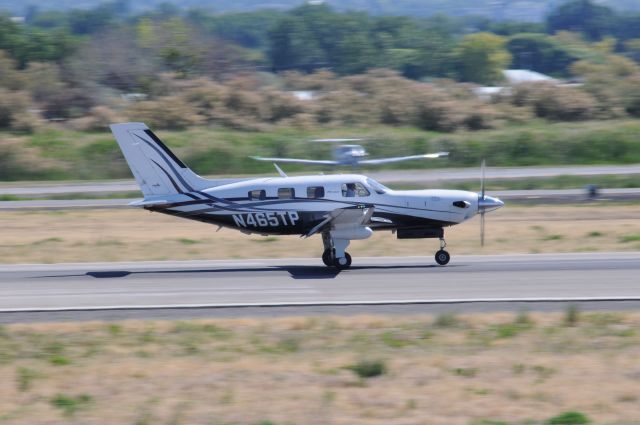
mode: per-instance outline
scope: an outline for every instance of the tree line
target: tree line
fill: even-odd
[[[534,117],[556,120],[604,119],[640,115],[640,94],[638,90],[640,47],[640,15],[622,14],[588,0],[570,0],[550,12],[545,23],[495,22],[485,19],[440,16],[422,19],[371,15],[360,12],[337,12],[328,6],[307,4],[285,12],[263,11],[218,15],[198,10],[183,12],[168,3],[152,11],[131,16],[124,1],[109,2],[93,9],[29,13],[24,23],[15,22],[7,16],[0,17],[0,127],[29,132],[39,119],[66,119],[81,129],[96,129],[115,119],[144,119],[172,129],[199,124],[218,124],[235,128],[256,129],[283,123],[353,125],[375,123],[412,126],[437,131],[490,128],[499,124]],[[479,102],[470,84],[502,84],[501,70],[509,67],[530,69],[565,78],[575,78],[584,83],[580,88],[555,89],[548,86],[523,87],[495,98],[490,104]],[[286,93],[292,90],[312,90],[320,93],[314,102],[302,102]]]
[[[488,55],[505,67],[525,68],[560,76],[569,76],[571,63],[583,58],[584,53],[560,42],[553,35],[563,31],[579,33],[588,41],[598,41],[613,37],[615,52],[634,59],[639,59],[640,29],[640,13],[621,13],[590,0],[569,0],[550,11],[544,22],[493,21],[487,18],[470,16],[456,17],[441,15],[421,19],[408,17],[371,15],[363,12],[338,12],[325,4],[306,4],[287,11],[264,10],[251,12],[218,14],[198,9],[184,11],[166,2],[149,12],[131,16],[127,0],[115,0],[88,10],[54,11],[39,12],[33,7],[26,15],[24,24],[13,22],[6,16],[0,18],[0,49],[7,51],[23,69],[31,61],[65,61],[93,39],[100,39],[112,32],[134,32],[147,40],[139,40],[136,47],[149,48],[149,38],[163,33],[154,43],[171,45],[159,54],[160,63],[165,69],[191,73],[201,73],[208,70],[203,63],[209,59],[202,50],[220,49],[222,44],[234,53],[228,52],[225,61],[239,61],[238,66],[252,66],[275,71],[295,69],[305,71],[326,67],[341,75],[357,74],[371,68],[388,68],[397,70],[407,77],[415,79],[444,77],[484,83],[491,78],[467,72],[475,66],[470,56],[483,54]],[[481,36],[479,40],[471,36],[475,33],[490,33],[496,37]]]

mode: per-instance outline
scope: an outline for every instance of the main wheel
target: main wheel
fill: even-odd
[[[450,255],[447,251],[443,250],[439,250],[435,255],[435,261],[440,265],[445,265],[449,263],[450,259]]]
[[[341,258],[338,258],[334,259],[333,266],[339,269],[345,269],[350,267],[352,263],[352,258],[349,253],[345,253],[345,257]],[[344,260],[342,264],[340,260]]]
[[[329,267],[333,266],[333,262],[331,253],[331,249],[327,249],[323,252],[322,256],[322,260],[325,265]]]

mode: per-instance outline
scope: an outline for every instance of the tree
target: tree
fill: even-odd
[[[596,4],[590,0],[572,0],[563,4],[549,14],[546,21],[548,32],[553,34],[557,31],[564,30],[575,32],[583,32],[590,40],[597,40],[611,34],[615,26],[615,13],[608,7]]]
[[[320,64],[326,64],[326,54],[320,47],[317,41],[305,23],[294,17],[286,16],[277,23],[269,33],[269,55],[273,68],[277,70],[283,70],[297,68],[312,68]]]
[[[12,90],[19,90],[24,84],[24,79],[22,74],[17,70],[15,61],[4,52],[5,51],[0,50],[0,86]]]
[[[506,46],[512,56],[512,63],[511,67],[517,69],[528,69],[543,73],[564,75],[568,74],[568,67],[577,59],[569,52],[545,34],[530,34],[525,33],[515,35],[509,39]]]
[[[473,82],[481,84],[494,84],[502,78],[501,71],[505,69],[511,62],[511,55],[505,48],[506,38],[489,33],[477,33],[464,36],[460,42],[455,48],[453,53],[458,67],[457,71],[460,80]]]
[[[615,35],[617,39],[622,40],[636,39],[640,39],[640,13],[632,15],[626,15],[618,17],[615,28]]]
[[[223,14],[219,15],[212,15],[204,11],[198,10],[191,10],[187,15],[187,20],[191,23],[195,25],[205,33],[216,37],[223,40],[227,40],[248,48],[266,50],[268,46],[268,31],[285,14],[281,12],[269,10],[252,12]]]

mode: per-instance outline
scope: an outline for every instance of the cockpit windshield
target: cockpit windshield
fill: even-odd
[[[367,177],[366,181],[369,186],[378,194],[384,194],[390,191],[392,189],[390,189],[373,179]]]

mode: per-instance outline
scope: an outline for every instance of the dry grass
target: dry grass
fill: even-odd
[[[576,326],[566,326],[562,314],[532,314],[519,321],[514,314],[489,314],[458,317],[453,324],[429,316],[411,317],[362,316],[346,318],[233,319],[183,322],[147,322],[5,325],[0,336],[0,423],[32,425],[58,423],[106,424],[258,424],[265,420],[280,424],[399,424],[470,425],[486,420],[535,425],[568,409],[583,412],[597,424],[640,424],[640,363],[640,313],[583,313]],[[363,380],[345,367],[364,359],[384,361],[388,373]],[[77,404],[70,414],[52,402],[56,397]],[[54,361],[63,356],[67,364]]]
[[[216,233],[216,227],[197,222],[132,209],[128,210],[95,210],[40,212],[16,212],[0,211],[0,262],[7,263],[104,261],[194,259],[305,257],[320,257],[322,244],[318,236],[305,240],[293,236],[279,237],[247,236],[226,228]],[[637,205],[600,205],[582,204],[573,206],[509,206],[488,215],[486,247],[479,247],[479,225],[477,219],[446,230],[448,250],[453,254],[565,252],[580,251],[619,251],[640,249],[640,224]],[[378,232],[369,240],[353,242],[349,250],[355,256],[391,256],[424,255],[431,257],[437,248],[437,240],[398,240],[388,232]]]

